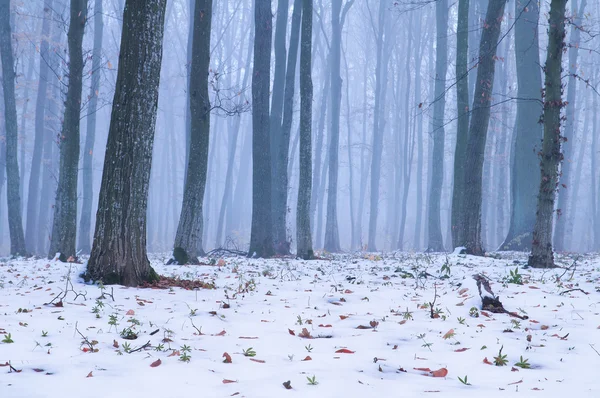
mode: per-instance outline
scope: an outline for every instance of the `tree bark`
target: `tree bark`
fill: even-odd
[[[529,2],[525,0],[515,0],[515,15],[519,16],[515,24],[515,50],[518,90],[516,103],[517,107],[517,112],[515,124],[515,135],[511,165],[511,210],[509,231],[501,246],[501,250],[511,250],[526,251],[531,247],[533,227],[535,223],[535,216],[538,188],[532,181],[537,181],[540,176],[536,149],[543,134],[542,126],[539,122],[543,110],[541,106],[542,100],[541,91],[542,83],[540,67],[538,26],[540,12],[537,1]]]
[[[565,105],[562,99],[563,86],[561,80],[562,64],[562,56],[565,45],[565,13],[567,0],[552,0],[550,8],[547,56],[545,65],[544,110],[543,117],[544,135],[540,157],[541,178],[537,204],[536,220],[533,232],[532,250],[528,262],[529,266],[536,268],[554,268],[554,261],[552,243],[553,218],[555,195],[558,183],[558,167],[562,158],[561,149],[561,142],[563,138],[560,131],[561,121],[561,108]]]
[[[212,0],[196,0],[195,7],[191,74],[197,78],[191,79],[189,92],[190,98],[191,131],[190,152],[186,172],[186,182],[183,195],[183,202],[174,244],[174,257],[179,264],[189,263],[198,264],[198,256],[204,254],[201,245],[203,226],[203,203],[206,185],[210,128],[210,118],[211,106],[209,97],[210,61],[210,45],[212,10]]]
[[[65,106],[64,120],[60,140],[60,166],[54,211],[50,248],[48,257],[52,258],[59,252],[61,260],[65,261],[71,257],[76,257],[77,207],[77,193],[78,171],[80,148],[80,122],[83,70],[83,55],[82,44],[87,15],[87,0],[71,0],[70,13],[70,21],[68,35],[69,69],[69,80]]]
[[[11,245],[11,255],[27,255],[23,230],[21,213],[20,182],[18,160],[18,143],[17,116],[15,96],[15,79],[14,62],[12,46],[12,36],[10,22],[10,0],[0,0],[0,55],[2,63],[2,77],[5,111],[6,147],[6,165],[7,187],[8,216]]]
[[[300,126],[300,168],[296,223],[297,227],[297,256],[306,259],[312,259],[314,255],[312,245],[310,217],[311,184],[312,162],[312,136],[312,102],[313,90],[311,74],[312,55],[312,16],[313,0],[302,0],[302,22],[300,68],[300,91],[301,103]]]
[[[135,286],[146,280],[156,280],[157,276],[147,259],[146,236],[146,213],[158,99],[166,0],[147,0],[143,2],[127,0],[123,18],[124,22],[120,51],[118,72],[102,178],[93,247],[87,267],[88,276],[94,280],[101,280],[106,284],[117,284]]]
[[[448,46],[447,41],[448,19],[448,0],[438,0],[436,3],[436,31],[437,35],[436,52],[436,74],[433,125],[433,144],[432,177],[429,195],[429,204],[430,208],[428,214],[428,251],[440,252],[444,250],[443,239],[441,229],[441,210],[440,206],[444,172],[443,170],[444,160],[444,147],[445,141],[444,120],[446,75],[448,62]]]
[[[84,254],[88,254],[91,250],[91,238],[90,234],[93,196],[93,157],[96,129],[96,118],[100,81],[102,55],[103,23],[103,17],[102,0],[95,0],[94,13],[94,43],[92,57],[92,71],[87,121],[85,146],[82,154],[83,160],[82,178],[83,186],[83,192],[81,213],[79,235],[79,250]]]
[[[463,217],[461,221],[460,244],[466,248],[467,253],[477,255],[483,255],[484,251],[482,246],[481,229],[482,181],[482,173],[487,133],[490,115],[490,107],[494,82],[496,52],[506,0],[498,0],[489,3],[479,49],[479,60],[476,84],[468,136],[465,163],[465,175],[464,179],[465,187],[461,201]]]
[[[255,26],[254,59],[252,85],[252,102],[253,106],[252,115],[253,134],[252,141],[253,167],[252,220],[249,256],[268,257],[274,255],[271,208],[272,204],[271,164],[269,108],[270,76],[271,47],[272,37],[272,25],[271,0],[255,0]]]

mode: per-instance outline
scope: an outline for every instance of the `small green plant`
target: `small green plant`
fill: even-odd
[[[310,344],[307,346],[305,346],[305,348],[309,353],[312,352],[313,348]]]
[[[494,364],[497,366],[506,366],[508,362],[506,353],[505,355],[502,354],[503,346],[502,346],[499,351],[498,356],[494,357]]]
[[[467,375],[465,375],[464,378],[458,377],[458,379],[462,384],[467,385],[471,385],[471,383],[469,383],[467,379]]]
[[[466,322],[465,318],[459,317],[457,319],[459,323],[459,324],[464,325],[465,325],[465,320]]]
[[[515,366],[519,367],[523,369],[530,369],[530,364],[528,361],[528,359],[524,359],[521,355],[519,361],[515,363]]]
[[[413,320],[413,313],[408,310],[408,307],[405,312],[402,313],[403,319],[406,320]]]
[[[442,274],[441,278],[444,279],[446,279],[450,277],[451,273],[450,263],[448,257],[446,257],[446,259],[440,270],[440,274]]]
[[[164,349],[164,344],[160,343],[162,344],[160,344],[155,347],[155,351],[161,352],[164,351],[165,347]]]
[[[131,351],[131,347],[129,343],[128,342],[124,342],[122,345],[123,350],[127,353],[129,353]]]
[[[117,315],[115,314],[111,314],[110,316],[109,314],[109,319],[108,324],[110,325],[109,330],[109,332],[114,325],[116,331],[118,324]]]
[[[522,276],[519,272],[519,268],[517,267],[516,266],[515,270],[510,270],[509,273],[509,277],[505,277],[504,280],[505,283],[508,283],[522,285],[523,283]]]
[[[131,327],[126,327],[128,328],[124,328],[120,333],[120,336],[124,339],[129,340],[133,340],[137,339],[138,335],[137,334]]]
[[[426,334],[423,333],[418,335],[417,338],[421,339],[423,342],[422,347],[427,348],[432,352],[431,347],[433,344],[434,343],[429,343],[425,340]]]
[[[252,347],[249,348],[243,351],[243,355],[247,357],[252,357],[256,356],[256,352],[254,351]]]
[[[521,322],[517,320],[513,319],[511,319],[512,327],[514,329],[520,329],[521,327]]]
[[[48,335],[48,331],[42,330],[42,337],[47,337]]]
[[[303,321],[300,315],[298,315],[297,318],[296,324],[301,325],[303,325]]]
[[[5,335],[2,341],[2,342],[7,344],[14,343],[13,339],[12,338],[10,333],[6,334],[8,335]]]
[[[474,318],[478,318],[479,316],[479,310],[475,307],[471,307],[469,311],[469,315]]]
[[[190,362],[191,358],[191,355],[188,354],[191,352],[191,348],[189,346],[185,345],[184,345],[180,347],[181,356],[180,354],[179,360],[183,362]]]
[[[307,376],[308,384],[311,385],[317,385],[320,383],[316,380],[316,376],[314,375],[313,374],[312,378]]]

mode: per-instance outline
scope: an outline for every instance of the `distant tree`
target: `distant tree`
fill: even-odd
[[[190,79],[190,99],[191,133],[189,160],[187,166],[182,208],[174,244],[174,257],[180,264],[187,263],[198,264],[198,255],[203,255],[202,242],[203,220],[203,203],[206,185],[209,147],[210,121],[211,106],[209,96],[209,83],[210,45],[212,10],[212,0],[196,0],[195,7],[191,73],[196,78]]]
[[[313,0],[302,0],[302,22],[300,68],[300,95],[301,99],[300,130],[300,170],[296,220],[297,228],[297,256],[304,259],[312,259],[314,255],[312,247],[312,241],[310,219],[311,184],[312,162],[312,111],[313,89],[311,73],[312,57],[312,24]]]
[[[499,38],[506,0],[495,0],[488,5],[480,43],[476,83],[472,107],[465,162],[468,166],[464,168],[465,175],[464,179],[465,187],[460,203],[463,208],[459,234],[459,245],[466,247],[467,253],[477,255],[483,255],[484,251],[482,246],[481,231],[482,175],[485,148],[490,115],[490,108],[493,90],[497,47]]]
[[[274,255],[271,205],[272,207],[272,195],[270,135],[269,108],[272,29],[272,21],[271,0],[255,0],[255,28],[254,57],[252,81],[252,127],[253,131],[252,142],[253,181],[252,196],[252,220],[249,256],[268,257]]]
[[[162,58],[165,12],[167,0],[127,0],[124,12],[118,71],[105,157],[92,250],[88,263],[87,276],[94,280],[101,280],[106,284],[120,284],[130,286],[157,279],[157,275],[150,265],[147,255],[146,238],[146,220],[148,193],[157,110],[161,63]]]
[[[533,227],[535,223],[535,211],[538,188],[532,181],[536,181],[540,178],[538,160],[535,148],[539,146],[540,139],[542,135],[542,126],[539,122],[543,110],[541,106],[542,97],[540,88],[542,84],[539,51],[539,18],[540,10],[536,1],[516,0],[515,5],[515,13],[518,17],[515,23],[515,44],[518,97],[517,102],[517,112],[515,124],[515,135],[511,165],[511,214],[508,234],[500,247],[501,250],[527,250],[531,247]]]
[[[52,258],[59,252],[63,261],[76,256],[77,206],[77,193],[78,171],[80,148],[80,122],[83,74],[83,55],[82,44],[87,15],[87,0],[70,0],[70,18],[68,35],[69,71],[69,80],[65,104],[64,120],[60,140],[60,166],[50,247],[48,257]]]
[[[21,213],[20,182],[18,159],[18,145],[17,116],[15,96],[15,75],[10,18],[11,14],[10,7],[10,0],[0,0],[0,56],[2,63],[2,79],[4,99],[6,138],[5,152],[7,183],[8,216],[12,255],[27,255]]]
[[[545,65],[544,108],[543,116],[544,134],[540,159],[541,177],[537,205],[536,220],[533,232],[533,238],[531,252],[528,262],[529,266],[536,268],[551,268],[555,266],[554,262],[552,241],[553,219],[555,196],[559,178],[558,173],[558,167],[562,158],[561,149],[561,142],[563,138],[561,134],[561,109],[566,105],[562,98],[563,85],[561,79],[563,54],[565,47],[565,14],[567,0],[552,0],[548,21],[548,41],[547,56]]]
[[[104,30],[102,0],[95,0],[94,13],[94,40],[92,56],[91,82],[87,115],[86,138],[84,148],[82,155],[83,161],[82,176],[83,192],[79,234],[78,235],[78,247],[81,252],[85,254],[89,254],[91,247],[91,240],[90,233],[92,213],[93,189],[93,169],[94,147],[96,131],[96,116],[98,105],[98,99],[100,84],[102,53],[103,31]]]

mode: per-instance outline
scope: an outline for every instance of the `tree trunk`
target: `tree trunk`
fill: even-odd
[[[2,62],[2,77],[5,111],[6,145],[6,165],[7,187],[8,216],[11,245],[11,255],[27,255],[22,223],[20,192],[20,181],[17,156],[18,156],[18,144],[17,115],[15,97],[15,79],[14,62],[12,46],[12,36],[10,22],[10,0],[0,0],[0,55]]]
[[[44,19],[42,25],[42,37],[40,47],[39,79],[36,103],[35,126],[35,133],[29,184],[28,188],[27,211],[27,220],[25,232],[26,249],[31,253],[38,253],[36,242],[37,236],[37,232],[40,227],[38,223],[40,170],[44,143],[45,117],[46,103],[48,92],[47,88],[48,84],[49,58],[49,44],[50,24],[53,12],[53,0],[44,0]]]
[[[252,85],[252,115],[253,135],[252,144],[253,164],[252,223],[249,256],[268,257],[274,255],[271,209],[272,203],[271,164],[269,108],[270,75],[272,28],[271,0],[255,0],[255,31],[253,72]]]
[[[198,255],[202,255],[202,248],[199,244],[202,238],[203,224],[203,202],[206,185],[208,159],[211,106],[209,96],[210,37],[211,33],[212,5],[212,0],[196,0],[195,9],[191,74],[198,78],[191,79],[189,92],[190,98],[191,130],[190,152],[186,172],[186,182],[184,190],[182,208],[174,244],[174,250],[173,255],[179,264],[189,263],[198,264]]]
[[[576,207],[571,204],[575,197],[570,198],[571,180],[571,168],[574,162],[575,146],[576,119],[575,112],[578,71],[578,55],[580,43],[580,32],[586,5],[586,0],[581,0],[580,6],[578,7],[579,0],[572,0],[571,5],[572,19],[569,48],[568,51],[568,71],[569,75],[567,93],[567,100],[565,116],[566,118],[563,137],[565,142],[563,150],[564,161],[561,162],[561,169],[560,184],[558,192],[557,217],[554,235],[554,248],[558,251],[563,251],[567,249],[565,239],[570,233]]]
[[[529,266],[536,268],[554,268],[554,261],[552,243],[553,217],[555,194],[558,183],[558,167],[562,158],[561,149],[561,142],[563,138],[560,131],[561,117],[561,109],[564,105],[562,98],[561,65],[565,42],[565,13],[567,0],[552,0],[549,15],[549,30],[547,56],[545,67],[544,110],[543,115],[544,135],[540,157],[541,177],[537,205],[536,220],[533,232],[532,250],[528,262]]]
[[[425,155],[423,141],[423,119],[421,91],[421,85],[422,53],[423,51],[421,38],[422,32],[421,23],[421,17],[417,17],[417,25],[415,41],[415,50],[414,54],[415,60],[415,97],[413,103],[417,105],[414,121],[417,131],[416,135],[417,149],[416,192],[416,214],[414,240],[413,248],[417,251],[421,250],[421,238],[423,206],[423,170],[424,162],[423,160]]]
[[[101,280],[106,284],[117,284],[135,286],[146,280],[156,280],[157,276],[147,259],[146,236],[146,213],[158,99],[166,0],[147,0],[143,2],[127,0],[124,13],[118,72],[100,191],[93,246],[87,269],[88,276],[94,280]]]
[[[496,52],[506,0],[497,0],[489,4],[479,49],[479,60],[476,84],[467,143],[467,148],[465,162],[465,175],[464,180],[465,188],[461,201],[463,214],[459,236],[459,244],[467,248],[467,253],[477,255],[483,255],[484,251],[482,246],[481,233],[482,178],[483,161],[490,115],[490,110],[495,72]]]
[[[458,11],[457,40],[456,65],[455,71],[456,75],[457,109],[457,131],[456,144],[454,158],[454,169],[452,203],[451,229],[452,233],[452,245],[457,247],[460,240],[459,235],[459,225],[463,216],[461,213],[462,208],[460,202],[462,198],[464,190],[464,169],[466,155],[469,124],[469,73],[467,67],[468,63],[469,33],[469,0],[459,0]]]
[[[92,56],[92,72],[88,110],[85,147],[82,154],[83,160],[82,178],[83,186],[83,193],[79,234],[79,249],[82,253],[87,254],[91,251],[91,239],[90,234],[91,224],[93,193],[93,156],[96,128],[96,117],[101,68],[102,54],[103,22],[102,0],[95,0],[94,17],[94,44]]]
[[[312,162],[312,139],[311,135],[312,125],[312,102],[313,90],[311,74],[312,32],[312,16],[313,0],[302,0],[302,22],[300,68],[300,91],[301,103],[300,126],[300,170],[296,220],[297,228],[297,256],[306,259],[314,258],[312,244],[310,217],[311,184]]]
[[[509,231],[501,246],[501,250],[513,250],[526,251],[531,247],[538,188],[532,181],[537,181],[540,176],[537,154],[543,126],[538,122],[543,111],[541,104],[542,99],[541,92],[542,82],[540,70],[539,43],[538,25],[540,12],[537,1],[529,2],[525,0],[515,0],[515,14],[520,15],[515,24],[515,50],[518,90],[516,103],[517,107],[517,112],[514,132],[515,136],[511,159],[511,210]]]
[[[441,210],[440,206],[444,172],[443,170],[445,134],[444,127],[445,91],[448,60],[447,29],[448,30],[448,0],[440,0],[436,2],[436,31],[437,35],[436,52],[436,76],[434,100],[433,133],[432,131],[433,142],[432,177],[430,189],[428,231],[428,251],[440,252],[444,250],[443,239],[441,229]]]
[[[70,13],[70,21],[68,34],[69,64],[69,80],[65,106],[64,120],[60,140],[60,166],[54,213],[50,248],[48,257],[52,258],[60,252],[62,262],[71,257],[76,257],[77,205],[77,193],[78,171],[80,148],[80,115],[83,80],[83,57],[82,44],[87,15],[87,0],[71,0]]]

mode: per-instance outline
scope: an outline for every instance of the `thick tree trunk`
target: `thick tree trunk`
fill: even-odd
[[[12,36],[10,22],[10,0],[0,0],[0,57],[2,61],[2,77],[5,111],[6,145],[6,164],[7,186],[8,218],[11,243],[11,255],[27,255],[23,230],[21,213],[20,182],[18,160],[18,144],[17,115],[15,97],[15,79],[14,62],[12,46]]]
[[[37,253],[37,232],[40,227],[38,224],[39,196],[39,191],[41,163],[44,143],[45,117],[48,81],[49,61],[49,44],[50,24],[53,11],[53,0],[44,0],[44,19],[42,25],[40,52],[39,77],[36,103],[35,126],[35,133],[31,167],[28,189],[27,210],[27,219],[25,233],[26,248],[31,253]]]
[[[479,49],[479,61],[477,73],[477,78],[470,122],[465,163],[468,167],[464,168],[465,174],[464,181],[465,187],[461,201],[462,207],[462,219],[459,245],[466,247],[468,254],[480,255],[484,253],[481,236],[482,175],[483,163],[489,120],[495,70],[496,52],[506,0],[496,0],[489,3]]]
[[[69,80],[65,106],[64,121],[60,141],[60,166],[54,213],[50,248],[48,257],[53,258],[57,253],[61,253],[61,260],[65,261],[71,257],[76,257],[77,205],[77,193],[78,169],[80,150],[80,115],[83,80],[83,54],[82,47],[83,37],[87,16],[87,0],[71,0],[70,13],[70,21],[68,34],[69,64]]]
[[[271,0],[255,0],[255,28],[254,57],[252,87],[252,102],[253,106],[252,115],[253,134],[252,141],[253,166],[252,221],[249,256],[270,257],[274,253],[271,209],[272,205],[271,163],[269,108],[270,78],[271,45],[272,39]]]
[[[451,225],[452,237],[452,245],[457,246],[460,240],[459,235],[459,225],[463,216],[461,212],[462,208],[460,202],[463,196],[464,188],[464,169],[466,155],[469,124],[469,73],[467,67],[468,63],[469,33],[469,0],[459,0],[458,9],[457,41],[456,64],[455,72],[456,76],[457,108],[457,131],[456,144],[454,158],[454,168]]]
[[[579,0],[571,0],[572,21],[568,54],[568,71],[569,75],[567,93],[567,100],[565,116],[566,118],[564,132],[563,136],[565,143],[563,150],[564,161],[561,162],[560,171],[561,169],[560,184],[558,194],[557,213],[557,217],[554,235],[554,248],[558,251],[563,251],[567,249],[565,240],[570,234],[575,216],[576,207],[571,203],[576,197],[571,198],[571,169],[574,162],[575,149],[576,115],[576,101],[578,69],[578,55],[580,43],[580,35],[583,18],[587,1],[581,0],[580,6],[578,7]]]
[[[191,73],[195,78],[190,80],[190,99],[191,131],[190,152],[186,172],[186,182],[183,195],[183,202],[174,244],[174,257],[179,264],[187,263],[198,264],[198,255],[203,255],[202,248],[199,244],[202,238],[203,224],[203,202],[206,185],[208,159],[211,106],[209,96],[209,80],[211,22],[212,18],[212,0],[196,0],[195,9]]]
[[[127,0],[123,18],[124,22],[120,51],[118,72],[102,178],[93,247],[87,267],[88,276],[94,280],[101,280],[106,284],[120,284],[134,287],[146,280],[156,280],[157,276],[147,259],[146,236],[146,213],[158,99],[166,0],[147,0],[143,2]]]
[[[96,129],[96,116],[100,83],[100,79],[102,55],[103,21],[102,0],[95,0],[94,15],[94,44],[92,56],[92,73],[88,109],[85,146],[82,154],[83,160],[82,178],[83,188],[82,206],[81,210],[80,227],[78,236],[79,240],[79,249],[82,253],[87,254],[91,251],[91,238],[90,233],[91,225],[93,194],[93,157]]]
[[[532,181],[537,181],[540,177],[537,154],[542,133],[542,126],[539,122],[543,110],[541,106],[541,90],[542,84],[539,51],[538,25],[540,12],[537,1],[529,2],[525,0],[515,0],[515,15],[519,16],[515,24],[515,50],[518,90],[516,103],[517,107],[517,112],[514,132],[515,136],[511,159],[511,210],[509,230],[507,235],[500,247],[501,250],[513,250],[526,251],[531,247],[538,188]]]
[[[543,115],[544,135],[540,157],[541,177],[537,205],[536,220],[533,232],[532,250],[528,262],[529,266],[537,268],[554,268],[554,261],[552,243],[553,217],[555,197],[558,181],[558,167],[562,158],[561,149],[561,142],[563,138],[560,131],[561,119],[561,109],[564,105],[562,98],[563,86],[561,80],[562,64],[562,56],[565,45],[565,13],[567,0],[552,0],[549,15],[549,31],[547,57],[545,66],[544,111]]]
[[[312,12],[313,0],[302,0],[302,22],[300,68],[300,91],[301,103],[300,126],[300,170],[296,220],[297,228],[297,256],[307,260],[314,257],[312,246],[310,215],[312,156],[312,133],[312,102],[313,90],[311,74],[312,32]]]
[[[434,100],[433,133],[432,131],[433,142],[432,177],[429,195],[429,204],[430,208],[428,214],[428,251],[440,252],[444,250],[443,239],[441,229],[441,195],[443,182],[444,148],[445,141],[444,120],[446,76],[448,61],[448,46],[447,41],[448,19],[448,0],[438,0],[436,3],[436,31],[437,35],[436,52],[436,76]]]

